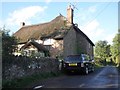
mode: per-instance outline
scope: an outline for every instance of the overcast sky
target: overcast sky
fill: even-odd
[[[21,22],[25,22],[26,25],[36,24],[48,22],[52,20],[56,17],[61,13],[62,15],[66,17],[66,11],[67,7],[70,3],[76,7],[75,9],[74,7],[74,23],[77,23],[79,28],[95,43],[96,42],[99,40],[107,40],[110,44],[112,43],[112,39],[118,31],[118,2],[94,2],[86,2],[81,1],[77,2],[74,0],[74,2],[64,2],[58,1],[60,2],[55,2],[52,0],[47,0],[40,2],[34,0],[34,3],[33,1],[29,2],[30,1],[25,2],[25,0],[20,2],[16,2],[13,0],[10,2],[9,2],[6,0],[4,0],[0,5],[2,9],[1,10],[2,15],[0,19],[0,27],[4,27],[2,26],[5,25],[7,29],[10,29],[10,34],[14,33],[20,29],[20,24]]]

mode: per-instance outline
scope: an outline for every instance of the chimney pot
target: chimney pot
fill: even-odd
[[[22,27],[25,26],[25,22],[21,22],[21,25]]]

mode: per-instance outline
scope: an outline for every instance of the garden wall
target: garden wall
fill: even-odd
[[[9,80],[22,77],[24,76],[28,76],[34,74],[49,72],[56,72],[58,71],[59,61],[57,59],[51,58],[41,58],[35,59],[37,58],[20,57],[12,57],[8,58],[8,60],[3,60],[2,64],[3,62],[2,68],[3,66],[2,71],[2,79],[5,80]]]

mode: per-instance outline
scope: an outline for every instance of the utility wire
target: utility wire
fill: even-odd
[[[110,1],[98,14],[94,17],[92,18],[94,19],[90,20],[86,25],[83,26],[86,26],[96,19],[101,13],[102,15],[102,13],[111,3]]]
[[[91,23],[93,21],[101,14],[102,14],[102,13],[111,3],[110,1],[102,10],[101,9],[99,13],[98,11],[98,14],[94,17],[92,17],[94,18],[87,23],[88,24],[83,25],[84,27]],[[77,10],[78,10],[78,9],[77,8]]]

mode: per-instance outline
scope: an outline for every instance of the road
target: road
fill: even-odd
[[[101,68],[92,73],[90,73],[87,75],[78,74],[74,74],[66,75],[54,78],[52,78],[45,80],[41,81],[38,83],[32,86],[33,90],[37,89],[36,90],[38,89],[36,88],[112,88],[112,90],[118,90],[115,88],[118,88],[118,79],[119,77],[116,67],[111,66],[108,66]]]

